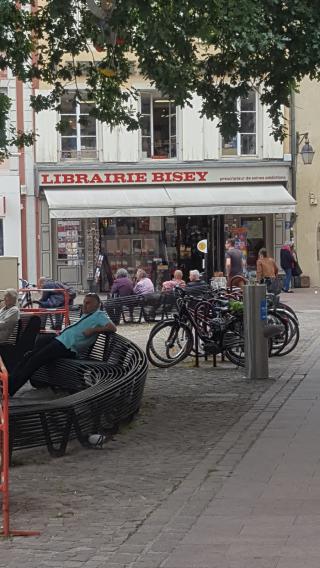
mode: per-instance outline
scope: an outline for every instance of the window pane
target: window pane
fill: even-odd
[[[165,102],[158,102],[154,101],[153,110],[153,122],[154,144],[154,156],[169,157],[169,101]]]
[[[73,115],[65,115],[60,118],[62,118],[63,126],[63,135],[66,136],[72,136],[77,134],[77,121],[75,116]]]
[[[142,95],[141,98],[141,114],[150,114],[150,95]]]
[[[176,157],[176,137],[172,137],[170,138],[171,146],[171,153],[170,157],[172,158]]]
[[[72,150],[77,148],[77,142],[76,137],[61,137],[61,144],[62,150]]]
[[[141,117],[141,128],[142,136],[150,136],[150,116],[143,116],[145,117]]]
[[[240,132],[247,133],[253,133],[255,132],[256,120],[256,114],[253,112],[242,112],[241,115],[241,125]]]
[[[75,114],[76,112],[76,104],[74,100],[73,101],[74,93],[72,92],[64,94],[61,98],[61,114],[67,113],[68,114]]]
[[[244,110],[248,110],[254,111],[256,108],[256,95],[255,91],[251,91],[248,96],[249,97],[244,97],[240,99],[241,108],[242,112]]]
[[[226,156],[230,156],[237,155],[237,138],[236,136],[228,140],[222,139],[222,154]]]
[[[95,118],[90,116],[86,116],[85,119],[85,124],[81,124],[80,127],[81,136],[88,135],[96,136],[96,120]]]
[[[256,135],[254,134],[242,134],[241,137],[241,154],[244,155],[252,155],[256,154]]]
[[[142,139],[142,158],[150,158],[151,156],[151,141],[150,137],[145,137],[143,138]]]
[[[176,134],[176,115],[171,115],[170,120],[171,118],[171,133],[169,133],[173,136],[177,135]]]
[[[96,138],[94,137],[84,137],[86,138],[81,138],[81,150],[91,149],[95,149],[96,147]]]
[[[61,137],[61,157],[65,159],[72,158],[76,157],[77,153],[77,142],[76,137],[72,137],[68,138]]]
[[[87,102],[81,102],[80,105],[80,113],[83,114],[89,114],[90,111],[93,107],[93,103]]]

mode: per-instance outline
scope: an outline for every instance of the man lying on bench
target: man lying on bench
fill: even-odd
[[[26,383],[35,371],[45,364],[50,363],[61,358],[74,358],[82,352],[91,347],[94,343],[98,334],[104,332],[116,332],[116,327],[106,313],[100,310],[100,299],[98,295],[94,293],[89,293],[84,297],[83,306],[83,315],[77,322],[67,327],[61,332],[59,336],[53,338],[46,336],[40,338],[36,343],[35,347],[25,360],[15,367],[9,378],[9,393],[11,397]]]

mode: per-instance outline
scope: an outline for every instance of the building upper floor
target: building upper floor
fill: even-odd
[[[268,160],[282,160],[289,157],[285,145],[275,140],[271,134],[272,126],[266,107],[261,104],[257,90],[252,90],[247,97],[238,100],[237,107],[240,125],[239,132],[228,141],[219,134],[218,121],[209,119],[200,115],[201,99],[195,94],[190,105],[182,108],[152,88],[150,84],[140,81],[133,85],[137,93],[137,97],[131,97],[129,103],[132,112],[140,113],[141,125],[139,130],[129,132],[121,126],[112,129],[100,122],[90,115],[91,102],[82,97],[81,101],[74,101],[74,93],[71,89],[62,96],[59,113],[54,110],[45,110],[37,114],[35,120],[36,131],[38,135],[36,143],[36,163],[57,164],[66,164],[71,162],[132,163],[156,164],[164,161],[172,163],[193,161],[214,160],[225,162],[242,162]],[[61,133],[55,128],[60,120],[64,127]],[[37,94],[48,94],[48,90],[42,89]]]

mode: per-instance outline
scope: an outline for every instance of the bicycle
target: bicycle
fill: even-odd
[[[231,314],[227,306],[213,306],[208,300],[204,300],[188,295],[181,289],[176,289],[178,313],[173,320],[158,323],[151,331],[146,348],[147,357],[151,363],[160,368],[167,368],[175,365],[186,358],[194,348],[194,333],[198,336],[205,355],[222,353],[233,363],[239,366],[244,366],[244,345],[242,316]]]

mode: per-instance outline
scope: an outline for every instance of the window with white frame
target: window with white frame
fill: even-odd
[[[93,159],[97,157],[97,150],[96,119],[88,114],[93,103],[89,101],[74,101],[74,92],[69,91],[62,96],[61,101],[61,109],[60,114],[64,127],[61,136],[61,159]]]
[[[176,106],[174,101],[153,92],[154,93],[141,93],[141,155],[142,159],[151,158],[157,159],[176,158]]]
[[[256,155],[257,151],[257,96],[255,91],[251,90],[247,97],[242,97],[237,100],[237,111],[239,115],[240,126],[240,130],[233,138],[227,139],[222,138],[222,156],[247,156]]]

